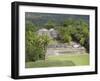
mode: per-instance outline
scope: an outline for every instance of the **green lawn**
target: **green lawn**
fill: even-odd
[[[67,55],[53,56],[51,56],[47,57],[45,61],[43,60],[39,60],[35,62],[26,62],[25,67],[28,68],[42,67],[55,67],[58,66],[56,67],[60,66],[58,67],[63,66],[78,66],[85,65],[89,65],[89,54],[71,54],[73,55],[69,54],[65,54]]]

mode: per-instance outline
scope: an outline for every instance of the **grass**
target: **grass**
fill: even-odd
[[[76,66],[89,65],[89,54],[75,54],[69,55],[71,54],[65,54],[67,55],[53,56],[49,56],[45,59],[47,60],[39,60],[35,62],[26,62],[25,66],[26,68],[30,68],[43,67],[54,67],[58,66],[56,67],[60,66],[58,67],[65,66]]]

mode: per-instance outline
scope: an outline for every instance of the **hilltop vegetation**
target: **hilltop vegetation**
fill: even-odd
[[[66,14],[68,15],[64,14],[57,14],[43,13],[38,13],[26,12],[25,15],[25,21],[26,23],[30,22],[35,24],[34,25],[38,26],[36,27],[40,27],[40,28],[45,26],[48,22],[49,21],[55,22],[53,23],[58,26],[63,24],[64,21],[69,19],[80,20],[81,19],[88,23],[89,23],[89,16],[87,15],[74,15]]]

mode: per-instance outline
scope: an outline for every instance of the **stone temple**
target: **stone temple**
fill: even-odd
[[[49,29],[49,30],[45,28],[41,28],[43,29],[40,29],[37,31],[39,35],[47,35],[51,38],[54,39],[52,38],[57,38],[58,36],[58,32],[53,28]]]

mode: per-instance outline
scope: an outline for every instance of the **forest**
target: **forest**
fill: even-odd
[[[25,27],[26,25],[25,32],[26,30],[25,35],[25,50],[26,48],[25,53],[26,54],[25,58],[26,56],[25,61],[28,62],[32,62],[32,61],[34,62],[38,60],[45,60],[45,56],[46,50],[48,45],[51,40],[47,35],[40,36],[35,32],[37,31],[41,28],[51,29],[52,28],[58,31],[59,33],[59,34],[58,38],[55,39],[62,43],[66,43],[66,42],[70,44],[71,41],[74,41],[79,43],[86,48],[86,52],[89,53],[89,22],[88,22],[85,20],[81,18],[77,18],[79,19],[75,18],[71,17],[71,18],[64,19],[61,23],[58,22],[52,19],[52,18],[47,21],[44,23],[38,25],[30,20],[30,17],[28,21],[28,19],[26,19]],[[39,22],[41,20],[40,18]],[[58,20],[57,18],[56,20]]]

